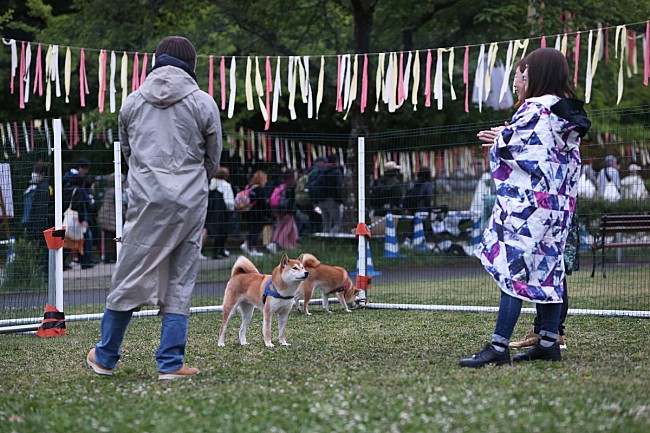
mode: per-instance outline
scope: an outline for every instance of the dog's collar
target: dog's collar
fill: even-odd
[[[347,283],[343,286],[338,287],[333,290],[327,294],[329,294],[338,293],[347,291],[350,286],[349,282],[345,282]]]
[[[292,299],[294,298],[293,294],[292,296],[284,296],[280,294],[274,286],[272,281],[272,277],[271,279],[269,279],[265,287],[263,296],[262,298],[263,304],[265,304],[267,297],[270,296],[275,298],[289,300],[287,299]]]

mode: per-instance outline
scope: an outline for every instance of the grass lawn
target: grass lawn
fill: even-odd
[[[311,318],[292,312],[288,325],[288,339],[292,347],[265,348],[261,338],[261,314],[256,311],[248,331],[249,347],[240,347],[237,337],[238,317],[231,322],[224,349],[215,346],[221,315],[210,313],[192,315],[186,361],[202,369],[201,375],[186,381],[158,382],[153,354],[157,346],[161,322],[155,317],[133,319],[123,346],[124,355],[112,378],[96,376],[86,365],[83,358],[99,337],[99,322],[71,322],[66,337],[45,340],[32,335],[0,335],[0,392],[0,432],[365,432],[596,432],[650,432],[650,401],[647,394],[650,381],[650,354],[647,343],[650,327],[648,319],[575,316],[567,319],[569,349],[563,352],[564,363],[539,363],[474,370],[457,368],[458,359],[479,350],[494,329],[494,313],[400,311],[363,309],[346,315],[337,304],[331,316],[313,305]],[[528,331],[533,316],[523,315],[515,332],[515,339]]]

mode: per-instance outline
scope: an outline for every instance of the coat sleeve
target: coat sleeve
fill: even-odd
[[[205,111],[205,127],[204,131],[205,145],[206,152],[205,153],[204,163],[208,179],[211,178],[215,170],[219,167],[221,154],[223,146],[222,139],[222,133],[219,110],[216,104],[212,98],[209,98],[208,105]]]

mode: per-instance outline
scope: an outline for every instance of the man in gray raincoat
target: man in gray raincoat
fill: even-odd
[[[201,235],[207,211],[209,177],[219,165],[222,148],[221,126],[218,108],[212,97],[198,88],[195,74],[196,52],[191,42],[183,37],[172,36],[164,39],[157,46],[154,67],[138,90],[129,95],[119,113],[119,132],[122,150],[129,168],[128,206],[120,254],[114,272],[101,325],[101,341],[88,353],[87,362],[97,374],[111,375],[121,355],[120,346],[133,312],[145,305],[159,305],[162,316],[162,328],[159,347],[156,352],[157,368],[160,380],[188,377],[198,373],[198,369],[184,365],[184,358],[191,297],[197,275]]]

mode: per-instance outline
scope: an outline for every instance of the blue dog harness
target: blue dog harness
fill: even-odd
[[[294,298],[294,296],[284,296],[279,293],[275,288],[273,284],[272,279],[269,279],[265,287],[262,299],[263,303],[264,304],[265,304],[267,297],[270,296],[275,298],[288,300]]]

